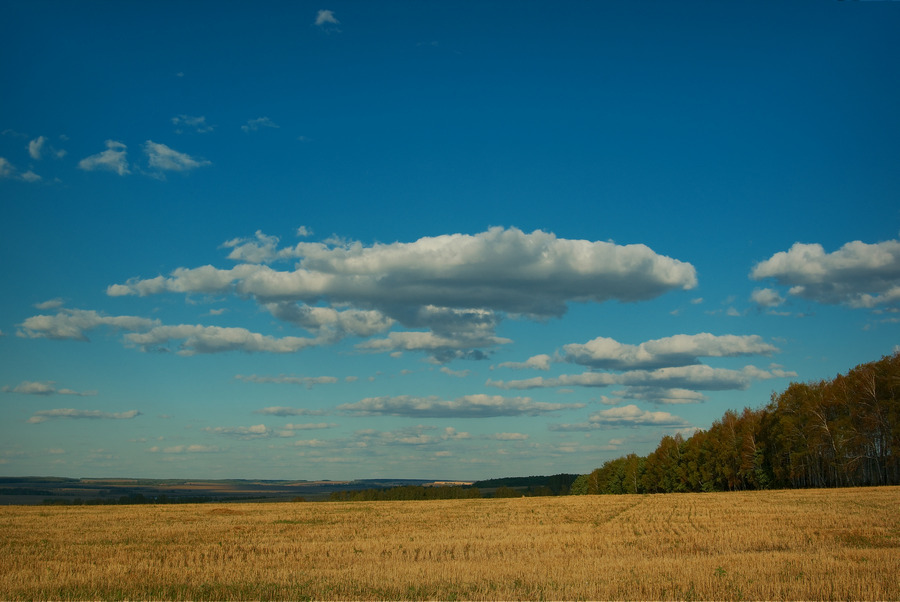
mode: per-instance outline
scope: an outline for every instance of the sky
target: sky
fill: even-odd
[[[0,474],[8,476],[295,479],[419,478],[460,479],[589,472],[614,457],[651,452],[663,436],[708,428],[729,409],[760,408],[791,383],[824,380],[899,350],[900,329],[900,2],[490,1],[171,2],[6,0],[0,22]]]

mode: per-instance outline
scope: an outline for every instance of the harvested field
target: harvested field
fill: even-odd
[[[683,599],[900,600],[900,487],[883,488],[628,496],[584,496],[403,502],[227,504],[53,507],[0,506],[0,599]]]

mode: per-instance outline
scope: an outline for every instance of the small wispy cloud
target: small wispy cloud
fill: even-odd
[[[123,143],[113,140],[107,140],[106,143],[107,150],[101,152],[87,157],[81,160],[78,164],[78,168],[87,171],[112,171],[121,176],[130,174],[127,158],[127,146]]]
[[[245,124],[240,127],[245,132],[256,132],[263,128],[271,128],[276,129],[281,127],[268,117],[260,117],[255,119],[251,119]]]
[[[195,158],[187,154],[175,150],[164,144],[156,143],[151,140],[147,140],[143,145],[143,149],[148,158],[149,166],[152,168],[165,171],[187,172],[205,166],[213,164],[209,161]]]
[[[182,445],[163,447],[155,446],[148,449],[148,451],[152,453],[175,454],[204,453],[216,453],[222,451],[220,447],[214,446],[195,444],[190,445]]]
[[[338,382],[338,378],[331,376],[304,377],[279,375],[281,376],[259,376],[255,374],[249,375],[239,375],[234,376],[237,379],[245,382],[256,383],[295,384],[304,386],[309,389],[318,384],[332,384]]]
[[[22,394],[47,396],[57,394],[62,395],[85,396],[92,396],[97,395],[97,391],[93,390],[80,392],[65,388],[57,388],[54,381],[24,381],[15,387],[3,386],[2,392]]]
[[[179,134],[183,133],[187,128],[197,133],[205,133],[212,132],[216,127],[207,123],[205,116],[193,116],[182,114],[171,119],[172,123],[176,126],[175,132]]]
[[[59,408],[61,409],[42,410],[35,413],[27,422],[33,424],[45,422],[52,419],[132,419],[141,415],[141,411],[133,410],[125,412],[115,413],[104,412],[95,410],[80,410],[68,408]]]
[[[55,298],[46,301],[34,304],[34,307],[40,310],[44,310],[55,309],[60,308],[64,303],[63,298]]]
[[[318,416],[327,414],[324,410],[312,410],[304,408],[297,408],[281,406],[271,406],[256,411],[253,413],[283,417],[294,416]]]
[[[28,182],[36,182],[42,180],[41,176],[30,170],[25,172],[22,172],[6,159],[4,157],[0,157],[0,179],[10,179]]]
[[[336,29],[332,26],[340,25],[340,21],[335,17],[333,11],[329,10],[318,10],[314,25],[331,30]]]

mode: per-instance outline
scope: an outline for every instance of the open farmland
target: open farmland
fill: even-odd
[[[898,600],[900,589],[900,487],[881,488],[666,495],[580,496],[404,502],[226,504],[120,506],[0,506],[0,599],[398,599],[859,599]]]

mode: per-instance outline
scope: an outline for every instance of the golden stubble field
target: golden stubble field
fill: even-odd
[[[681,599],[900,600],[900,487],[885,488],[630,496],[589,496],[401,502],[230,504],[60,507],[0,506],[0,599],[496,599]]]

